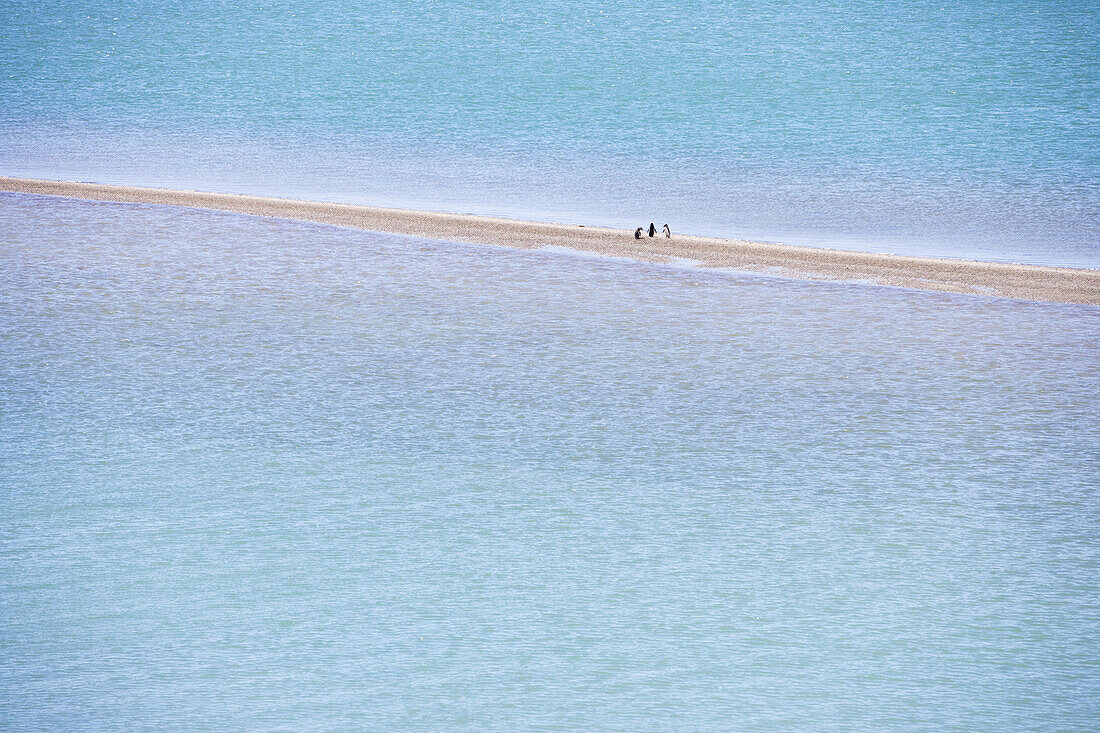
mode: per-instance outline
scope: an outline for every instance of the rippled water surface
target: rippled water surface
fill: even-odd
[[[0,196],[0,729],[196,729],[1035,730],[1087,730],[1097,727],[1100,392],[1097,309],[847,285],[814,284],[447,243],[181,209]]]
[[[675,231],[908,253],[1100,267],[1100,6],[1093,0],[951,0],[932,5],[904,0],[669,2],[627,0],[590,4],[544,0],[409,2],[401,1],[129,2],[8,0],[0,10],[0,173],[328,199],[625,226],[668,221]]]

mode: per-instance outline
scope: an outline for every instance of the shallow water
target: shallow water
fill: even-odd
[[[0,173],[336,200],[619,226],[669,222],[674,231],[906,253],[1100,267],[1100,10],[1095,2],[972,0],[928,4],[890,1],[667,3],[620,0],[595,6],[539,0],[407,2],[165,2],[123,5],[95,0],[48,4],[16,0],[0,10]]]
[[[850,285],[809,283],[423,240],[218,213],[4,194],[0,233],[0,727],[15,729],[178,728],[421,729],[1086,730],[1097,726],[1100,397],[1097,309]]]

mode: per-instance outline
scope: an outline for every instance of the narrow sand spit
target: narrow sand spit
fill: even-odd
[[[180,206],[315,222],[364,230],[413,235],[435,239],[531,249],[557,247],[660,263],[692,261],[705,268],[725,268],[814,280],[859,281],[892,286],[1043,301],[1100,305],[1100,270],[1077,269],[852,252],[718,238],[676,235],[671,239],[659,237],[635,240],[631,230],[519,221],[486,217],[228,194],[0,177],[0,190],[94,200]]]

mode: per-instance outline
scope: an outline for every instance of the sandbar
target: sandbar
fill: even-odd
[[[632,230],[514,220],[491,217],[244,195],[7,177],[0,177],[1,191],[115,202],[168,205],[312,222],[363,230],[409,235],[440,240],[504,246],[523,249],[562,248],[653,263],[692,263],[699,268],[719,268],[813,280],[860,282],[888,286],[1052,302],[1100,305],[1100,270],[1041,266],[857,252],[712,237],[680,235],[634,238]]]

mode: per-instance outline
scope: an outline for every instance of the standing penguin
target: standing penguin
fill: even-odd
[[[642,237],[642,233],[643,229],[642,227],[638,227],[635,231],[634,236],[635,239],[641,239]]]
[[[649,224],[648,236],[650,237],[654,237],[656,232],[656,231],[654,223]]]
[[[669,227],[667,223],[663,225],[663,229],[662,230],[666,238],[670,238],[671,236],[671,232]]]

